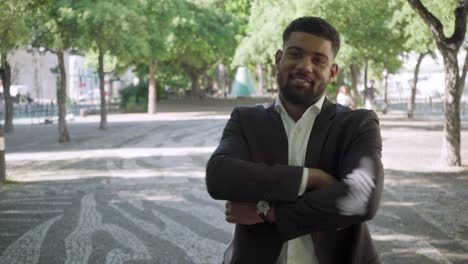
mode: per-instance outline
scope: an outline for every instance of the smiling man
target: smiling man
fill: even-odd
[[[326,21],[317,17],[301,17],[290,23],[283,33],[283,49],[276,52],[277,81],[280,89],[279,95],[273,103],[261,106],[235,108],[224,130],[220,144],[207,163],[206,180],[208,192],[215,199],[226,200],[226,221],[236,224],[233,240],[224,255],[224,263],[307,264],[369,264],[380,263],[365,222],[374,216],[378,207],[383,186],[383,167],[381,161],[382,145],[378,119],[372,110],[353,110],[330,102],[325,95],[326,86],[334,79],[338,71],[335,59],[340,47],[339,33]]]

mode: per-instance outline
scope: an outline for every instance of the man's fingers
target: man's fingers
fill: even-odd
[[[231,209],[232,205],[231,207],[231,202],[227,201],[225,204],[225,209],[226,207],[225,213],[226,217],[231,215]]]
[[[230,223],[234,223],[234,219],[233,219],[232,215],[226,215],[226,216],[225,220]]]
[[[232,203],[228,201],[225,204],[225,214],[226,218],[225,216],[226,221],[230,223],[234,223],[234,221],[232,215],[231,209],[232,207]]]

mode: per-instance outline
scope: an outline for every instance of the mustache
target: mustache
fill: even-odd
[[[300,78],[305,80],[310,83],[314,84],[316,82],[313,79],[313,78],[306,74],[301,72],[292,72],[289,76],[289,78]]]

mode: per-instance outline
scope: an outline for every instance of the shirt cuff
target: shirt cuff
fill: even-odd
[[[308,180],[309,170],[308,168],[304,168],[303,171],[303,173],[298,195],[300,196],[305,192],[307,185]]]

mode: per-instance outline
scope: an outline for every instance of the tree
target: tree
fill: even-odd
[[[292,2],[268,0],[270,1],[253,1],[246,37],[242,40],[235,53],[234,64],[238,65],[262,62],[268,64],[273,64],[272,57],[276,50],[282,46],[282,31],[290,21],[300,16],[318,16],[327,19],[340,33],[342,41],[341,49],[336,60],[343,70],[347,65],[350,70],[353,94],[357,96],[357,86],[360,69],[370,62],[392,60],[402,52],[402,36],[399,31],[390,27],[392,13],[396,7],[392,7],[385,1],[361,0],[350,1],[344,0],[322,1],[300,0]]]
[[[263,71],[266,70],[266,82],[268,89],[275,90],[276,83],[275,76],[274,55],[277,49],[282,47],[282,32],[288,23],[299,16],[308,15],[317,15],[319,8],[319,1],[314,1],[300,0],[291,2],[285,1],[274,1],[270,0],[262,1],[253,1],[247,5],[242,0],[238,0],[238,6],[245,8],[239,10],[246,10],[247,6],[250,8],[247,26],[238,34],[241,38],[235,52],[231,67],[254,65],[257,69],[258,73],[258,79],[263,81]],[[316,12],[310,13],[306,7],[309,7]]]
[[[78,24],[78,28],[80,33],[79,46],[82,50],[92,50],[98,54],[98,69],[100,96],[100,122],[99,129],[107,129],[107,116],[105,94],[105,82],[104,57],[106,54],[117,57],[121,62],[132,62],[144,52],[148,50],[145,43],[146,33],[145,28],[141,26],[145,23],[145,19],[137,13],[138,7],[138,1],[110,0],[95,1],[89,0],[84,0],[76,4],[75,8]]]
[[[168,51],[171,55],[171,61],[185,72],[191,81],[192,96],[198,99],[201,95],[200,83],[201,78],[209,68],[213,66],[216,62],[225,60],[231,56],[235,49],[236,42],[234,38],[235,31],[233,22],[228,14],[223,14],[222,10],[210,7],[201,3],[194,3],[187,1],[184,8],[180,10],[180,14],[175,17],[173,21],[174,30],[170,35],[168,39]]]
[[[57,102],[59,111],[58,126],[59,137],[58,140],[59,143],[65,143],[71,141],[66,122],[67,109],[66,111],[67,89],[67,75],[64,60],[64,56],[66,52],[76,52],[76,41],[78,34],[76,17],[73,13],[73,7],[68,1],[60,0],[51,0],[48,5],[43,6],[37,13],[33,20],[31,21],[31,25],[34,31],[33,38],[31,42],[34,47],[39,48],[43,48],[52,53],[56,54],[58,63],[57,68],[58,79],[57,84]]]
[[[175,30],[172,23],[173,20],[184,6],[183,1],[163,0],[146,0],[141,2],[141,10],[146,20],[145,26],[147,33],[147,37],[148,51],[144,57],[138,58],[142,63],[149,65],[148,99],[148,114],[155,114],[157,111],[157,89],[156,76],[158,64],[167,62],[170,57],[170,53],[168,53],[166,48],[169,35]]]
[[[46,4],[46,1],[42,0],[33,1],[21,0],[13,0],[9,1],[0,1],[0,76],[2,81],[3,91],[3,95],[5,99],[5,130],[0,124],[0,182],[6,182],[5,153],[5,143],[4,132],[14,132],[13,119],[13,103],[10,95],[11,69],[8,60],[8,53],[19,46],[26,43],[30,36],[30,30],[27,28],[25,20],[30,15],[40,6]]]
[[[417,89],[417,85],[419,77],[419,73],[420,67],[422,60],[425,56],[429,54],[429,52],[422,52],[418,54],[418,58],[415,66],[413,80],[412,79],[411,90],[411,95],[409,100],[408,101],[408,107],[407,116],[409,119],[413,119],[414,115],[415,102],[416,98]]]
[[[131,65],[131,62],[119,60],[116,56],[112,55],[108,52],[106,52],[103,59],[104,71],[104,75],[108,76],[109,88],[108,97],[111,101],[113,97],[113,81],[117,79],[118,77],[126,72]],[[86,65],[93,69],[99,69],[99,63],[98,59],[99,55],[96,51],[91,49],[85,55]],[[105,102],[108,103],[110,102]]]
[[[233,66],[240,66],[248,64],[255,64],[259,63],[274,64],[273,57],[277,49],[282,46],[282,31],[288,23],[298,16],[298,12],[300,12],[300,3],[296,1],[292,3],[284,1],[252,1],[249,19],[246,31],[246,35],[240,42],[235,52],[233,62]],[[315,1],[311,1],[313,6]],[[271,19],[273,17],[276,19]]]
[[[421,62],[426,55],[430,55],[435,58],[435,54],[433,51],[435,48],[435,42],[429,30],[425,25],[424,22],[418,14],[414,12],[410,5],[405,1],[395,0],[391,2],[392,7],[393,5],[398,7],[393,14],[393,21],[394,25],[401,25],[403,30],[402,31],[405,37],[404,46],[407,52],[414,52],[418,54],[418,58],[414,70],[413,79],[411,85],[411,94],[408,103],[407,115],[410,120],[414,117],[415,102]]]
[[[26,24],[26,18],[31,12],[32,3],[29,1],[11,0],[13,1],[0,1],[0,71],[3,87],[3,94],[5,102],[5,132],[8,133],[14,132],[13,119],[13,101],[10,94],[11,74],[11,69],[8,60],[8,54],[10,51],[27,42],[30,36],[30,31]]]
[[[364,88],[367,88],[369,72],[370,66],[379,68],[380,72],[374,71],[378,78],[382,76],[384,65],[399,65],[392,62],[404,51],[403,45],[405,38],[401,31],[402,25],[394,23],[392,19],[392,14],[400,7],[393,5],[388,1],[356,0],[351,2],[343,0],[334,0],[323,3],[324,16],[334,25],[341,34],[342,40],[342,49],[337,59],[339,64],[344,65],[349,65],[352,83],[352,90],[357,94],[357,82],[360,71],[364,67]],[[358,101],[356,97],[352,99]]]
[[[445,165],[452,166],[461,166],[460,145],[460,102],[468,67],[468,54],[466,55],[462,71],[460,72],[457,56],[460,48],[463,43],[465,38],[467,25],[468,5],[467,0],[459,0],[454,11],[455,18],[453,32],[451,36],[446,36],[442,22],[422,4],[420,0],[407,0],[411,6],[422,18],[430,30],[435,40],[437,46],[443,57],[445,76],[445,95],[444,106],[445,110],[444,117],[444,132],[442,151],[442,161]]]

